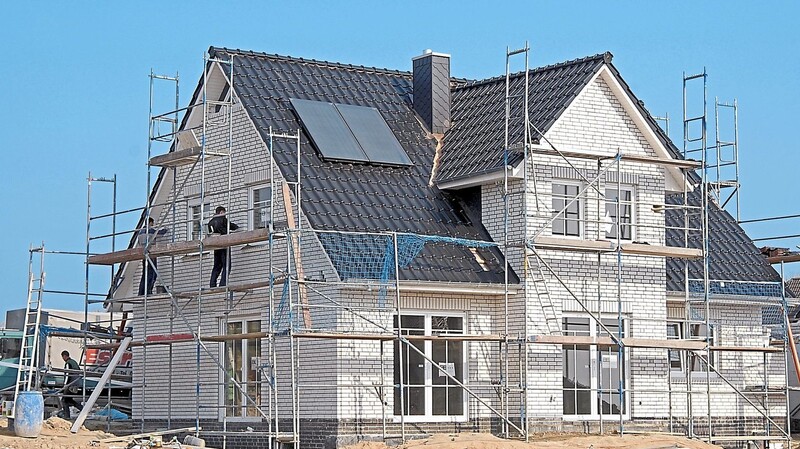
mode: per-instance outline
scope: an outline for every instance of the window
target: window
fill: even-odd
[[[401,371],[403,376],[403,412],[406,416],[427,418],[440,417],[453,417],[464,418],[466,414],[466,398],[464,390],[454,383],[442,370],[463,382],[465,378],[466,358],[465,341],[427,341],[413,340],[409,343],[421,352],[425,357],[404,343],[394,342],[394,383],[399,386]],[[403,335],[458,335],[464,333],[464,317],[438,314],[410,314],[401,316],[401,331]],[[401,415],[401,404],[398,387],[394,392],[394,415]],[[396,316],[394,322],[395,330],[398,324]],[[427,360],[433,360],[435,366]]]
[[[633,232],[633,200],[634,196],[632,187],[623,187],[619,190],[615,187],[605,189],[606,208],[605,206],[605,234],[606,238],[613,239],[617,239],[617,221],[619,216],[620,234],[620,238],[624,240],[632,240]],[[620,197],[618,205],[617,200],[618,192]]]
[[[201,228],[205,222],[206,222],[213,216],[210,205],[207,203],[201,207],[201,204],[189,205],[188,208],[189,227],[187,232],[188,240],[195,240],[201,238]],[[201,216],[201,208],[203,216]]]
[[[227,381],[224,388],[225,412],[227,417],[256,417],[260,416],[257,409],[252,403],[260,404],[261,397],[260,378],[260,362],[261,342],[259,338],[249,338],[251,339],[231,340],[224,342],[225,366]],[[260,332],[262,327],[259,319],[240,321],[229,321],[227,325],[226,334],[231,335]],[[242,389],[238,388],[232,380],[241,385]]]
[[[581,417],[604,415],[617,415],[626,413],[626,404],[621,401],[619,388],[620,378],[619,346],[601,347],[586,345],[563,345],[563,412],[564,416]],[[593,318],[583,317],[565,317],[562,322],[565,335],[582,336],[608,336],[607,332]],[[601,319],[602,324],[616,337],[619,331],[619,324],[616,318]],[[622,359],[622,383],[624,389],[627,384],[626,362]],[[625,323],[623,320],[623,337]]]
[[[255,187],[250,190],[250,230],[268,228],[270,223],[271,197],[271,188],[268,186],[258,186],[260,187]]]
[[[709,333],[706,324],[702,322],[670,321],[667,324],[667,335],[668,339],[686,339],[698,341],[708,341],[712,346],[717,344],[717,327],[713,324],[710,325],[711,332]],[[668,351],[669,355],[671,373],[685,376],[687,359],[690,367],[690,373],[701,373],[705,374],[706,370],[705,362],[703,360],[709,357],[708,351],[684,351],[672,349]],[[713,366],[717,366],[717,353],[712,351],[709,360]]]
[[[552,225],[552,235],[574,236],[581,237],[581,221],[582,201],[580,198],[573,201],[578,195],[581,188],[577,185],[558,183],[554,183],[552,187],[552,205],[553,213],[557,215]]]
[[[670,363],[670,370],[673,372],[682,372],[683,368],[683,358],[681,352],[682,351],[669,349],[668,352],[668,356]],[[682,323],[676,322],[667,322],[667,339],[683,339],[683,328]]]

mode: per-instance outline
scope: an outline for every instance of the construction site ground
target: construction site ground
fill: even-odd
[[[631,434],[621,437],[617,435],[580,435],[565,433],[538,434],[532,436],[529,442],[503,439],[487,434],[458,433],[460,434],[440,434],[422,439],[414,439],[400,445],[375,442],[363,442],[346,447],[349,449],[410,449],[414,448],[421,449],[609,449],[613,448],[626,449],[718,449],[722,447],[695,440],[691,440],[683,437],[663,434]],[[45,421],[41,435],[37,438],[19,438],[9,429],[6,418],[0,419],[0,449],[80,449],[93,447],[98,448],[125,448],[127,443],[118,441],[103,444],[103,440],[115,436],[100,430],[91,430],[84,427],[76,435],[70,432],[71,423],[61,418],[53,417]],[[792,448],[800,448],[800,442],[792,444]],[[92,427],[103,425],[96,422]]]
[[[487,434],[460,433],[434,435],[428,438],[412,440],[398,446],[375,442],[361,442],[347,449],[381,449],[393,447],[400,449],[410,448],[431,449],[563,449],[583,448],[602,449],[608,448],[637,449],[677,448],[698,449],[712,449],[720,447],[698,441],[670,435],[650,434],[626,435],[622,437],[611,435],[542,434],[533,436],[530,442],[503,439]],[[100,430],[91,430],[84,428],[75,435],[70,432],[71,422],[55,417],[45,421],[41,435],[37,438],[19,438],[10,430],[6,419],[0,419],[0,449],[74,449],[94,447],[101,448],[123,448],[127,446],[124,442],[103,443],[102,440],[115,436]]]

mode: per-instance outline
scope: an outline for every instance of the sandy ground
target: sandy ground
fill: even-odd
[[[114,436],[101,431],[89,431],[84,428],[74,435],[70,432],[71,422],[53,416],[45,421],[41,435],[37,438],[19,438],[8,427],[7,418],[0,419],[0,448],[23,449],[80,449],[92,447],[90,442],[97,440]]]
[[[619,436],[613,435],[599,436],[595,435],[549,434],[532,436],[530,443],[511,440],[506,440],[487,434],[460,433],[435,435],[425,439],[413,440],[399,446],[388,446],[384,443],[372,442],[364,442],[348,447],[348,449],[384,449],[388,448],[405,449],[613,449],[672,449],[676,448],[699,449],[719,449],[719,447],[702,442],[675,436],[660,434],[643,434]],[[74,435],[70,433],[71,422],[55,417],[46,420],[40,437],[31,439],[18,437],[7,428],[7,419],[0,419],[0,449],[81,449],[93,447],[108,448],[109,444],[92,446],[91,442],[114,436],[101,431],[92,431],[84,429]],[[111,445],[124,447],[126,443],[110,443]]]
[[[450,435],[435,435],[429,438],[411,441],[399,446],[393,446],[398,449],[536,449],[653,449],[681,448],[696,449],[719,449],[719,446],[675,436],[656,434],[626,435],[622,437],[615,435],[599,436],[593,435],[577,436],[565,434],[545,435],[537,435],[532,437],[529,443],[520,441],[506,440],[487,434],[476,434],[463,433]],[[390,447],[383,443],[369,442],[364,442],[351,446],[347,449],[382,449]]]

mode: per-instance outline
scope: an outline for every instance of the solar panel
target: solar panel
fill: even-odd
[[[371,162],[396,165],[410,165],[411,161],[401,145],[378,110],[374,108],[348,105],[336,104],[336,107],[341,114],[350,129]]]
[[[289,99],[298,114],[312,141],[325,159],[331,159],[364,162],[370,161],[353,134],[348,128],[339,112],[333,103],[296,99]]]

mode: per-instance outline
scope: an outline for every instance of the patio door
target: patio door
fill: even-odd
[[[465,342],[448,340],[436,341],[410,339],[409,344],[420,351],[413,350],[408,344],[394,342],[394,382],[396,386],[394,393],[394,415],[401,415],[400,391],[399,387],[402,373],[403,414],[408,417],[418,417],[430,419],[460,417],[464,417],[466,412],[466,398],[464,390],[455,383],[448,375],[452,376],[460,382],[464,382],[466,365],[465,350]],[[464,333],[464,317],[438,313],[421,313],[417,314],[404,314],[401,318],[401,334],[407,336],[426,336],[459,335]],[[398,325],[397,316],[394,320],[395,330]]]
[[[622,359],[622,375],[620,378],[620,355],[618,346],[602,347],[586,345],[562,345],[563,355],[563,414],[565,419],[595,419],[601,415],[627,415],[626,402],[620,392],[620,385],[625,390],[627,383],[626,360]],[[607,332],[591,317],[565,317],[562,322],[565,335],[584,336],[608,336]],[[616,318],[600,319],[603,324],[614,336],[618,335],[619,323]],[[626,323],[623,319],[623,337]]]

